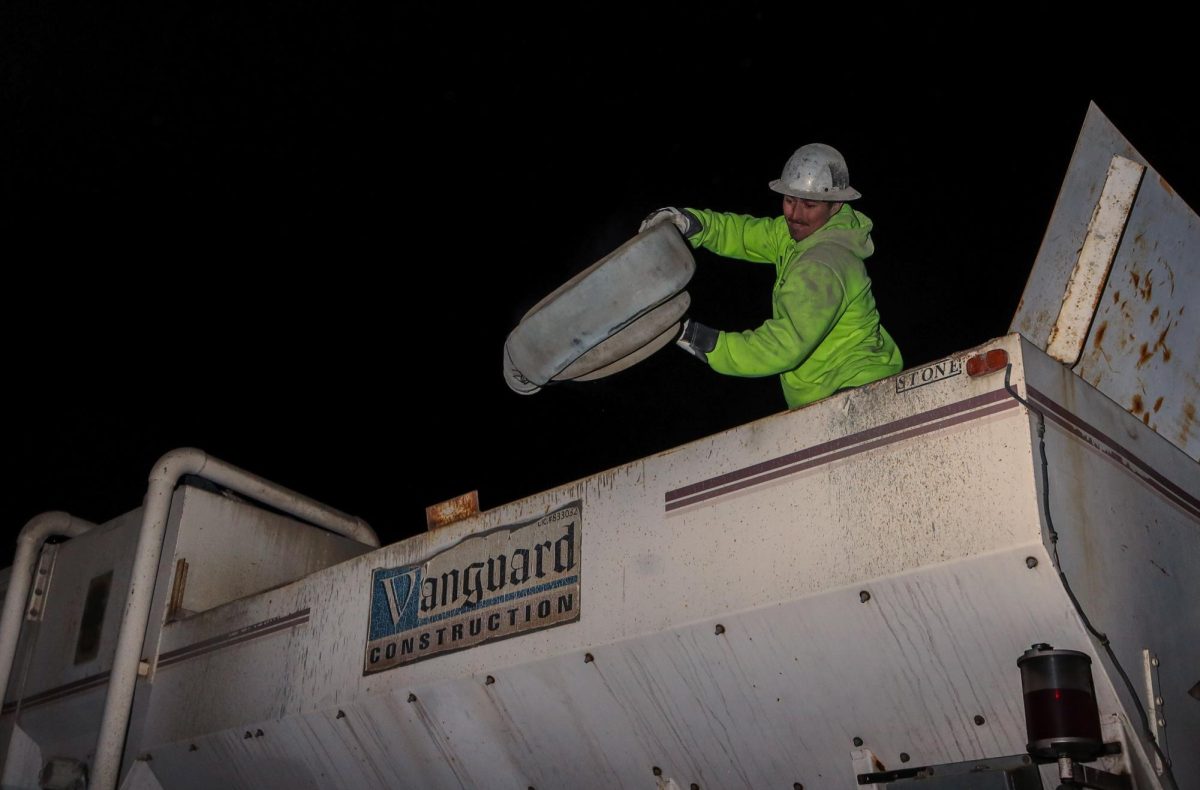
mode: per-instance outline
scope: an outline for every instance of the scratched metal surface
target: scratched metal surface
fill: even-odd
[[[1146,170],[1080,358],[1074,369],[1077,373],[1194,459],[1200,459],[1200,432],[1196,411],[1200,398],[1200,310],[1194,306],[1200,302],[1200,219],[1093,104],[1085,121],[1051,219],[1011,327],[1043,349],[1060,310],[1064,291],[1114,153],[1147,165]]]
[[[858,736],[889,766],[899,767],[899,752],[908,752],[918,764],[1020,752],[1025,741],[1017,657],[1039,634],[1062,634],[1069,607],[1046,562],[1030,571],[1024,561],[1031,554],[1047,559],[1037,543],[871,582],[871,599],[864,604],[855,585],[773,607],[744,612],[591,649],[591,663],[579,652],[497,670],[490,686],[482,675],[379,694],[339,709],[249,723],[245,727],[153,749],[152,767],[165,787],[640,787],[653,787],[655,767],[678,782],[706,788],[851,786],[850,753]]]

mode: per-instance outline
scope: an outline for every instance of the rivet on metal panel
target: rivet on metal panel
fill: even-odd
[[[145,762],[149,762],[153,760],[152,754],[146,753],[136,758],[140,761]]]
[[[1161,718],[1157,719],[1157,721],[1158,727],[1165,727],[1165,719]]]
[[[700,790],[700,786],[696,783],[691,783],[690,786],[690,790]]]
[[[195,744],[190,744],[189,747],[188,751],[190,752],[194,752],[198,750],[198,746]]]
[[[1027,568],[1032,569],[1037,567],[1039,563],[1037,558],[1032,556],[1028,556],[1025,561]]]
[[[1150,660],[1151,666],[1152,666],[1156,667],[1160,665],[1159,659],[1155,657]]]
[[[717,624],[715,627],[715,635],[721,635],[725,633],[725,627],[721,624]]]
[[[854,736],[852,740],[854,746],[859,747],[863,746],[864,742],[862,738],[858,736]]]
[[[1162,696],[1156,696],[1155,699],[1155,703],[1157,706],[1161,706],[1164,704],[1164,700]]]
[[[341,719],[345,718],[346,713],[345,715],[344,711],[339,709],[337,712],[336,717],[337,719]]]
[[[653,775],[658,776],[662,776],[662,769],[657,766],[652,766],[652,771]]]
[[[257,729],[255,732],[255,737],[261,737],[265,734],[264,733],[262,729]]]
[[[251,732],[247,730],[244,734],[243,738],[246,739],[250,739],[253,737]]]
[[[870,592],[864,590],[859,592],[860,602],[864,603],[868,602],[871,598]]]
[[[595,660],[593,654],[589,653],[585,653],[584,659],[585,663],[591,663]]]
[[[910,761],[911,758],[909,754],[905,752],[900,752],[899,758],[902,763],[906,763]]]
[[[485,684],[487,685],[491,685],[495,683],[495,679],[492,675],[487,675],[485,680]]]
[[[34,589],[34,594],[39,596],[44,594],[43,593],[43,589],[39,587]]]
[[[804,790],[804,786],[802,783],[798,782],[794,782],[793,785],[793,790]]]
[[[973,721],[978,726],[982,726],[986,722],[985,718],[981,715],[975,715]]]
[[[416,702],[417,698],[415,694],[414,693],[410,693],[407,698],[407,701],[410,703]]]

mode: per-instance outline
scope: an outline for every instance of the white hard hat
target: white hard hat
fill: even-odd
[[[844,158],[837,150],[830,146],[814,142],[797,149],[785,164],[780,178],[770,182],[769,188],[779,193],[808,200],[833,202],[850,201],[861,197],[860,193],[849,185],[848,169]]]

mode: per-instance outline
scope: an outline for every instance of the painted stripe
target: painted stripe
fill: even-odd
[[[177,649],[160,655],[157,667],[161,669],[201,655],[256,639],[309,622],[310,609],[306,608],[291,614],[273,618]],[[107,684],[110,673],[104,672],[46,690],[18,701],[9,702],[0,709],[0,713],[7,714],[15,710],[19,704],[22,709],[47,703],[69,695],[79,693]]]
[[[1062,427],[1069,433],[1095,449],[1128,471],[1195,519],[1200,520],[1200,500],[1167,478],[1105,433],[1027,384],[1026,389],[1030,400],[1046,408],[1047,417]]]
[[[295,613],[270,619],[221,635],[192,644],[160,655],[157,666],[161,669],[195,657],[249,641],[306,623],[309,619],[310,609],[306,608]]]
[[[82,692],[108,683],[109,672],[94,675],[35,694],[22,700],[7,702],[0,711],[3,714],[8,714],[16,710],[19,704],[21,708],[27,708],[53,701],[62,697]]]
[[[881,447],[965,422],[1017,408],[1019,404],[1004,390],[1000,389],[842,437],[667,492],[665,510],[670,511],[814,468]]]

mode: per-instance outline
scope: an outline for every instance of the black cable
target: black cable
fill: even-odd
[[[1178,785],[1171,770],[1170,762],[1162,751],[1149,723],[1149,719],[1138,693],[1112,648],[1108,637],[1093,626],[1075,595],[1062,568],[1058,552],[1059,536],[1053,525],[1050,509],[1048,465],[1045,444],[1045,420],[1043,412],[1018,394],[1009,381],[1013,364],[1006,365],[1004,386],[1009,395],[1037,416],[1037,432],[1041,465],[1043,509],[1055,567],[1064,589],[1086,628],[1100,643],[1118,672],[1135,704],[1145,738],[1149,741],[1163,766],[1163,777],[1174,790],[1178,790]]]

